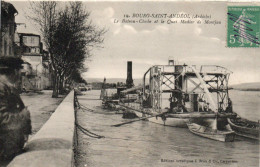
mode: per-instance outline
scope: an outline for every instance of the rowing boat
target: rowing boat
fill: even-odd
[[[187,123],[187,125],[190,131],[195,134],[200,136],[214,140],[225,142],[230,142],[234,141],[235,134],[234,131],[226,130],[215,130],[211,128],[194,123]]]
[[[246,119],[240,118],[233,118],[235,119],[229,118],[231,119],[227,118],[228,122],[233,130],[234,130],[237,135],[252,139],[259,140],[259,136],[260,132],[259,123],[251,121]]]

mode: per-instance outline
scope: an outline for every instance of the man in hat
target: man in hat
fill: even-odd
[[[24,145],[28,138],[28,136],[31,132],[31,125],[30,114],[21,99],[17,90],[14,85],[20,77],[17,77],[17,72],[22,66],[23,61],[19,58],[11,57],[1,57],[0,60],[0,159],[7,159],[12,158],[23,150]]]

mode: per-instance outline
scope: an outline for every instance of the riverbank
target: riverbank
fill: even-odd
[[[256,83],[245,83],[234,85],[232,85],[229,87],[235,89],[233,90],[248,91],[260,91],[260,83],[258,82],[254,82]]]

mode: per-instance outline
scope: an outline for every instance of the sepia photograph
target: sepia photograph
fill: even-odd
[[[158,1],[140,0],[95,0],[58,1],[38,0],[1,0],[0,86],[0,167],[208,167],[259,167],[260,149],[260,1],[204,0],[187,1],[183,0],[162,0]]]

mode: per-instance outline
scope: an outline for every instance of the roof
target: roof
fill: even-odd
[[[18,33],[20,37],[21,36],[36,36],[40,37],[40,35],[31,33]]]
[[[17,13],[18,15],[18,12],[14,6],[10,3],[2,1],[1,4],[1,10],[2,10],[8,14],[13,14]]]

